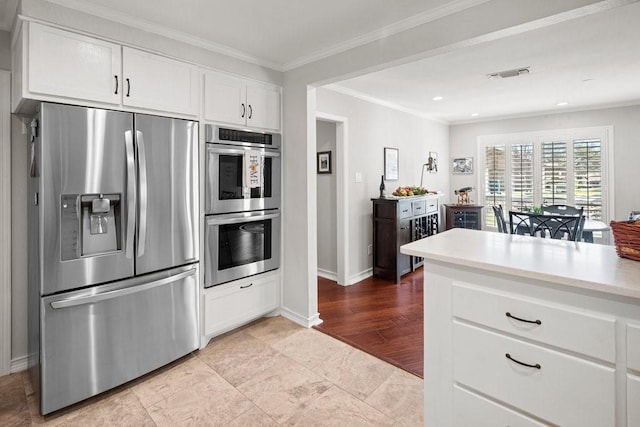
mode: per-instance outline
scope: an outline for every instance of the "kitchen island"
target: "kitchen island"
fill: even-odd
[[[559,425],[568,426],[640,426],[640,275],[640,262],[618,258],[612,246],[546,239],[464,229],[455,229],[402,246],[402,254],[424,257],[424,332],[425,426]]]

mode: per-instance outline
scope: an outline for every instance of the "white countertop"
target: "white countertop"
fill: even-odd
[[[640,262],[617,257],[615,247],[590,243],[566,241],[457,228],[401,246],[401,253],[423,257],[428,260],[433,260],[528,278],[558,283],[572,287],[593,290],[626,297],[640,298]],[[428,270],[427,260],[424,267]]]

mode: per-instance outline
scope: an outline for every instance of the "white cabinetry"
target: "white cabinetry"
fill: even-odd
[[[35,23],[28,23],[29,30],[23,32],[22,37],[25,37],[24,83],[22,96],[37,95],[49,95],[67,98],[74,98],[119,105],[120,99],[121,49],[120,45],[49,27]]]
[[[539,282],[472,269],[461,269],[457,266],[440,265],[431,259],[425,278],[425,321],[425,378],[428,374],[433,380],[425,390],[425,425],[459,426],[474,425],[496,425],[529,426],[537,423],[567,426],[640,426],[640,331],[638,301],[620,302],[543,286]]]
[[[210,338],[240,326],[275,310],[280,306],[280,286],[279,271],[262,274],[204,289],[203,294],[203,332],[202,347]]]
[[[196,66],[161,56],[131,48],[123,47],[123,105],[165,111],[183,113],[193,115],[198,115],[198,70]]]
[[[205,89],[204,116],[206,120],[256,128],[260,128],[276,130],[280,130],[281,106],[281,92],[279,87],[247,80],[222,73],[214,72],[205,72]]]
[[[13,50],[12,60],[14,69],[13,102],[13,112],[21,110],[28,100],[37,100],[73,103],[91,106],[121,106],[194,116],[198,114],[198,68],[194,65],[98,39],[32,22],[24,22]]]
[[[640,324],[627,324],[627,366],[630,372],[627,376],[627,427],[640,426]]]

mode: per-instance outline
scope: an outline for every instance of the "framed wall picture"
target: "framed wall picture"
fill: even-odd
[[[462,157],[460,158],[453,158],[452,163],[452,174],[473,174],[473,157]]]
[[[331,174],[331,151],[326,151],[322,152],[317,152],[317,174]]]
[[[388,181],[399,180],[399,149],[386,147],[384,149],[384,179]]]

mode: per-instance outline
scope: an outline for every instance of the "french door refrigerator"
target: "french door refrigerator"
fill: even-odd
[[[32,125],[29,189],[29,364],[34,384],[39,391],[41,412],[46,414],[114,387],[155,369],[196,349],[199,343],[198,318],[199,296],[198,273],[198,178],[197,167],[198,123],[192,121],[48,103],[42,103]]]

